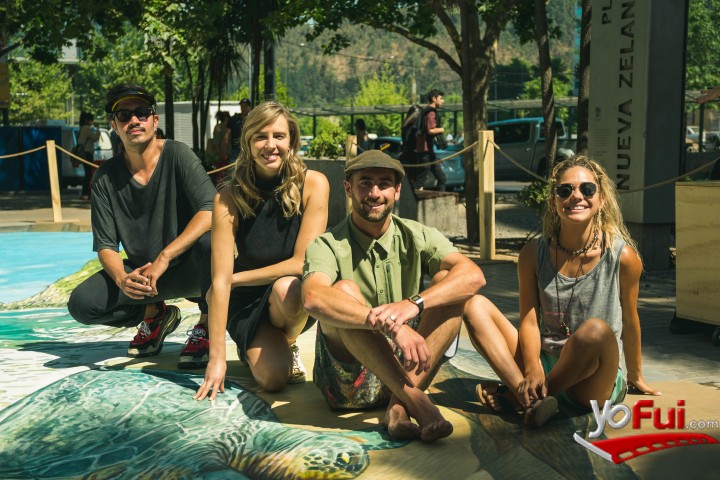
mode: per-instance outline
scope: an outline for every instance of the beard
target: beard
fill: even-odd
[[[393,209],[393,205],[387,203],[383,204],[384,208],[379,211],[373,210],[367,211],[362,207],[366,204],[362,203],[355,203],[355,210],[361,218],[367,221],[374,223],[380,223],[384,221],[389,216]]]

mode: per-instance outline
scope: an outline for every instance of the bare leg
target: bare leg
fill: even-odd
[[[509,387],[515,402],[519,405],[519,400],[516,396],[517,387],[524,377],[524,365],[519,345],[518,331],[490,300],[480,295],[476,295],[465,304],[464,321],[472,343],[478,352],[484,357],[503,383]],[[494,397],[494,389],[485,388],[482,393],[491,407],[497,411],[500,407],[499,400]]]
[[[248,365],[255,380],[264,391],[273,392],[281,390],[286,384],[292,368],[292,359],[286,335],[283,331],[266,323],[261,323],[258,327],[256,334],[246,353]]]
[[[270,324],[263,323],[259,326],[255,336],[247,351],[247,360],[253,376],[263,390],[271,392],[280,390],[286,385],[292,368],[292,357],[289,347],[297,338],[309,317],[302,307],[301,294],[301,284],[298,278],[289,276],[280,278],[274,282],[269,299],[269,314]]]
[[[269,314],[271,324],[285,332],[289,344],[294,343],[304,327],[308,319],[308,315],[303,308],[301,293],[301,280],[296,277],[287,276],[277,279],[273,285],[272,291],[269,298]]]
[[[561,352],[559,360],[547,377],[548,389],[550,395],[565,390],[571,399],[579,404],[589,407],[591,399],[599,400],[608,399],[612,391],[617,372],[619,360],[619,353],[615,336],[607,323],[597,318],[586,320],[568,339]]]
[[[391,347],[384,336],[378,332],[349,329],[339,329],[323,324],[322,331],[331,353],[340,361],[358,361],[374,373],[393,394],[383,423],[387,426],[390,435],[396,438],[421,438],[425,441],[433,441],[449,435],[452,431],[452,425],[443,418],[438,409],[421,389],[416,386],[431,380],[429,372],[417,375],[405,371],[396,358]],[[454,329],[450,322],[439,328],[430,321],[422,328],[431,338],[428,344],[433,359],[437,362],[443,352],[447,349],[459,328],[460,322],[458,317]],[[366,304],[357,286],[353,282],[341,281],[334,285],[364,304]],[[447,333],[448,329],[456,333],[443,341],[439,340],[440,336]],[[418,421],[419,427],[410,421],[410,414]],[[439,363],[435,363],[430,372],[434,373]]]

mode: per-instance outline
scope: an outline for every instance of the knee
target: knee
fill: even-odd
[[[272,288],[272,295],[278,303],[288,314],[294,316],[298,315],[304,311],[301,293],[301,280],[295,277],[283,277],[275,281]]]
[[[67,305],[68,311],[72,318],[80,323],[87,325],[91,325],[94,324],[90,310],[90,299],[83,295],[82,289],[78,287],[71,292]]]
[[[492,314],[495,308],[491,301],[481,295],[476,294],[466,301],[463,307],[463,319],[468,329],[474,331],[482,329],[482,327],[492,321]]]
[[[253,370],[253,377],[263,391],[272,393],[273,392],[277,392],[283,389],[287,383],[290,373],[290,369],[289,365],[287,370],[284,374],[279,371],[272,371],[267,369],[263,369],[257,372]]]
[[[572,341],[574,346],[584,349],[598,348],[606,342],[610,341],[615,342],[615,336],[609,325],[603,320],[596,318],[592,318],[587,320],[573,333],[568,341]]]

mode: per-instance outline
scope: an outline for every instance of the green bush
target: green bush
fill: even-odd
[[[324,130],[315,138],[311,141],[309,148],[309,153],[310,157],[315,158],[325,157],[335,159],[344,154],[344,147],[347,135],[340,126],[335,125],[330,128]]]
[[[547,205],[549,193],[549,185],[545,180],[534,179],[531,183],[524,187],[519,193],[518,197],[521,203],[533,209],[540,220],[543,218]]]

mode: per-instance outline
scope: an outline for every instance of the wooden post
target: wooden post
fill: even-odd
[[[46,140],[46,152],[48,160],[50,189],[53,213],[53,222],[62,222],[63,220],[62,216],[60,188],[58,173],[58,168],[55,141],[53,140]]]
[[[357,137],[354,135],[348,135],[346,141],[346,146],[345,150],[346,154],[346,163],[357,156]],[[352,210],[352,203],[350,198],[347,198],[344,194],[346,201],[346,213],[350,214]]]
[[[494,145],[490,142],[494,141],[494,131],[478,131],[479,147],[474,150],[475,163],[478,167],[478,201],[480,258],[486,260],[491,260],[495,255],[495,228],[494,205],[495,196],[494,183]]]

